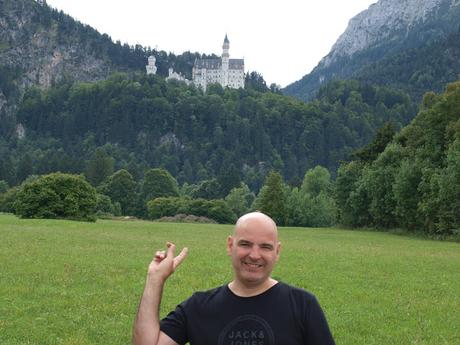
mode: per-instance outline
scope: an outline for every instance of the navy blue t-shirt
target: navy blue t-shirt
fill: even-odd
[[[335,345],[334,341],[322,310],[315,296],[308,292],[281,282],[278,283],[260,295],[249,297],[240,297],[234,294],[226,285],[204,292],[195,293],[180,305],[160,322],[160,329],[179,344],[202,345]]]

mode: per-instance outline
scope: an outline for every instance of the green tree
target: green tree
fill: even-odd
[[[251,205],[255,199],[255,195],[251,192],[246,184],[242,183],[240,187],[234,188],[229,193],[225,198],[227,204],[235,214],[239,217],[249,211]]]
[[[85,173],[85,175],[88,180],[93,186],[97,186],[101,184],[106,178],[113,174],[114,168],[114,164],[115,160],[110,156],[106,152],[103,148],[97,148],[94,153],[92,159],[88,161]]]
[[[438,232],[445,234],[450,234],[455,233],[460,234],[460,138],[457,138],[450,146],[447,153],[447,167],[440,172],[439,191],[439,215]]]
[[[325,168],[317,165],[314,169],[310,169],[306,172],[301,188],[302,193],[307,193],[313,196],[318,196],[322,192],[327,195],[331,194],[332,190],[332,186],[331,177],[329,171]]]
[[[211,178],[213,179],[205,180],[200,182],[197,187],[192,193],[192,197],[195,198],[201,198],[210,200],[214,199],[218,199],[221,195],[220,191],[221,187],[219,183],[216,178]]]
[[[286,196],[284,184],[281,175],[277,172],[271,171],[268,175],[263,186],[260,191],[255,202],[255,208],[273,218],[278,225],[284,225],[286,218]]]
[[[233,224],[236,220],[237,216],[235,214],[227,204],[225,201],[220,199],[221,200],[212,200],[208,202],[209,204],[206,216],[207,217],[216,221],[221,224]]]
[[[97,193],[97,197],[96,212],[98,217],[105,216],[120,216],[121,214],[121,207],[119,203],[112,203],[111,199],[107,196],[102,194]]]
[[[361,223],[358,219],[360,218],[360,211],[355,209],[354,204],[352,201],[353,192],[356,198],[356,192],[358,188],[358,184],[362,175],[364,165],[358,161],[353,161],[347,164],[342,164],[338,170],[335,185],[334,196],[337,207],[337,219],[338,223],[348,226],[355,226]]]
[[[379,154],[383,152],[388,144],[390,143],[395,135],[395,129],[393,123],[387,123],[378,130],[373,141],[364,147],[358,150],[354,153],[354,157],[355,157],[364,162],[371,162],[375,160]]]
[[[418,210],[418,206],[422,196],[418,188],[421,182],[422,176],[423,163],[417,160],[411,159],[404,159],[401,163],[399,168],[396,173],[395,180],[392,187],[396,205],[394,210],[398,220],[398,224],[404,228],[414,231],[421,230],[423,223]]]
[[[7,182],[3,180],[0,180],[0,194],[3,193],[5,193],[9,188],[9,186]]]
[[[106,182],[98,188],[99,192],[108,196],[114,203],[118,202],[120,204],[122,213],[124,215],[132,215],[135,213],[136,189],[136,183],[131,175],[127,170],[121,169],[116,172],[107,178]]]
[[[141,194],[144,201],[146,201],[160,197],[179,196],[179,190],[177,182],[175,178],[166,170],[162,168],[157,168],[151,169],[145,172],[144,177],[143,183],[141,189]]]
[[[20,188],[18,185],[7,190],[3,193],[0,193],[0,212],[15,213],[15,209],[14,204],[16,200],[17,194]]]
[[[17,171],[17,180],[19,183],[25,180],[29,175],[33,174],[33,163],[32,158],[29,153],[26,152],[20,159],[18,164]]]
[[[95,221],[95,210],[97,199],[95,190],[82,176],[59,173],[52,173],[54,174],[44,175],[23,184],[16,196],[14,207],[16,214],[23,218],[59,218],[91,221]]]
[[[187,203],[188,203],[187,199],[183,199],[178,197],[157,197],[159,198],[152,199],[147,202],[147,210],[149,219],[158,219],[162,217],[170,216],[174,216],[179,213],[181,209],[187,209]]]
[[[368,171],[369,173],[369,193],[371,200],[369,207],[369,211],[373,219],[374,226],[385,228],[395,227],[397,225],[396,208],[396,202],[393,187],[396,180],[396,176],[402,159],[404,158],[404,154],[400,145],[391,143],[385,150],[373,163]]]

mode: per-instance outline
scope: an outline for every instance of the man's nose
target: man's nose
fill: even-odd
[[[261,257],[259,248],[256,246],[252,246],[251,250],[249,254],[249,257],[254,260],[256,260],[260,258]]]

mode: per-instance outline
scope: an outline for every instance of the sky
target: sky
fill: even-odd
[[[274,83],[284,87],[308,74],[330,50],[333,44],[345,30],[350,19],[378,0],[233,0],[229,1],[211,0],[47,0],[48,5],[64,12],[83,23],[91,26],[100,32],[108,34],[113,40],[132,45],[140,45],[179,54],[185,51],[221,55],[224,37],[227,33],[230,43],[230,58],[245,58],[245,72],[257,71],[262,74],[268,85]]]

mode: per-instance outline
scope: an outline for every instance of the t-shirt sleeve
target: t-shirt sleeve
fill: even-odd
[[[305,336],[307,340],[307,344],[318,345],[335,345],[335,343],[329,328],[326,318],[318,301],[313,295],[309,299],[305,317],[304,324]]]
[[[176,342],[180,345],[184,344],[188,342],[187,327],[187,319],[185,311],[185,308],[187,301],[185,301],[177,306],[175,310],[169,313],[165,318],[160,321],[160,330],[166,334]]]

